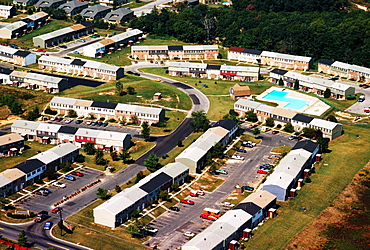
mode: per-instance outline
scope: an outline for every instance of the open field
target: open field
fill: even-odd
[[[330,205],[339,192],[345,188],[350,182],[355,174],[367,163],[370,158],[370,151],[364,146],[368,143],[370,136],[367,132],[370,128],[350,125],[344,125],[345,134],[341,137],[335,140],[330,142],[329,148],[333,152],[323,154],[323,159],[320,163],[315,165],[316,173],[311,176],[312,183],[308,183],[298,192],[298,196],[292,199],[288,202],[279,202],[278,216],[268,221],[256,231],[254,236],[246,245],[248,249],[282,249],[326,208]],[[305,207],[307,212],[302,212],[301,207]]]
[[[187,114],[182,112],[169,110],[166,110],[166,126],[164,127],[159,127],[151,126],[150,129],[150,133],[153,135],[163,135],[168,134],[174,131],[181,123],[185,118]]]

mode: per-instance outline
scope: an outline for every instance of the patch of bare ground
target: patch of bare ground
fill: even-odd
[[[356,174],[352,181],[334,200],[331,205],[324,210],[313,222],[304,229],[287,245],[286,249],[338,249],[369,249],[370,243],[370,215],[369,211],[370,205],[370,161],[363,169]]]

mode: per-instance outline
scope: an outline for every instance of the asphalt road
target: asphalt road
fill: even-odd
[[[153,236],[147,243],[152,246],[158,243],[159,249],[176,249],[187,241],[186,237],[182,234],[188,231],[195,233],[201,232],[210,222],[200,218],[199,217],[204,208],[208,207],[216,209],[225,210],[220,203],[235,190],[235,185],[249,185],[255,187],[264,176],[256,173],[260,165],[273,162],[267,158],[272,148],[283,145],[292,146],[296,143],[289,140],[287,135],[273,135],[269,132],[260,134],[260,136],[263,140],[261,144],[252,149],[247,149],[247,153],[241,154],[245,157],[245,161],[235,160],[229,160],[227,165],[222,168],[225,169],[230,173],[224,177],[226,181],[212,193],[207,193],[203,196],[195,197],[189,197],[196,203],[193,206],[181,204],[177,205],[182,209],[178,212],[169,211],[163,214],[152,222],[153,227],[160,229],[154,238]]]
[[[132,9],[134,11],[134,15],[138,17],[141,17],[139,16],[144,15],[151,12],[152,9],[156,6],[158,6],[172,1],[170,0],[157,0],[155,1],[140,7]]]

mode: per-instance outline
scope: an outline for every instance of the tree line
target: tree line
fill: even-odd
[[[258,0],[234,0],[232,7],[211,8],[205,5],[198,5],[180,10],[178,13],[154,9],[151,13],[133,20],[130,26],[159,37],[173,38],[186,42],[205,44],[218,44],[228,47],[234,46],[262,50],[273,51],[295,55],[308,56],[318,59],[327,58],[362,66],[370,67],[369,56],[370,58],[370,12],[349,9],[347,1],[339,0],[318,1],[314,0],[282,0],[276,1],[268,0],[262,1]]]

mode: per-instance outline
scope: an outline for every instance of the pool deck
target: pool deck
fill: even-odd
[[[299,110],[293,109],[289,109],[291,110],[299,113],[303,113],[311,115],[320,116],[327,110],[331,107],[330,106],[321,101],[317,98],[297,92],[290,89],[284,88],[275,87],[271,87],[256,97],[257,100],[266,101],[270,102],[277,103],[279,108],[284,108],[284,107],[287,103],[287,102],[271,100],[267,99],[263,99],[264,96],[271,92],[275,90],[279,91],[283,91],[288,93],[285,97],[289,98],[293,98],[308,101],[310,101],[310,103]]]

